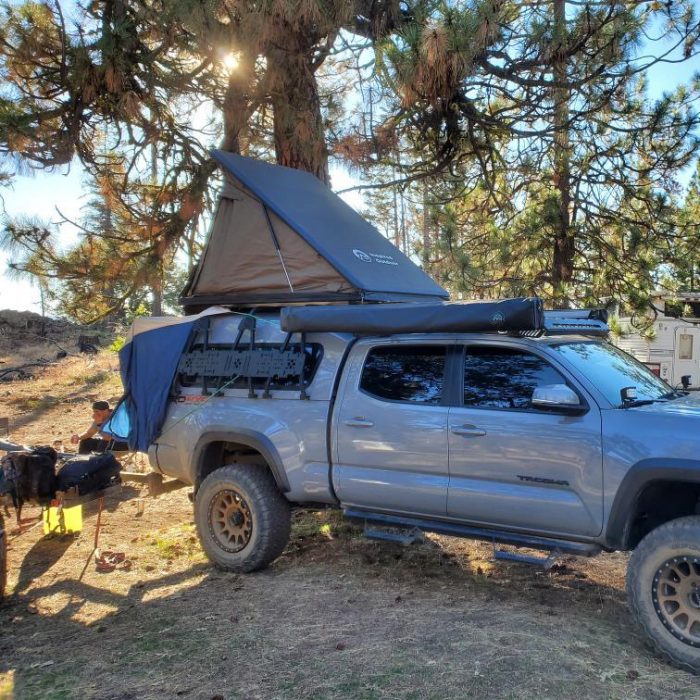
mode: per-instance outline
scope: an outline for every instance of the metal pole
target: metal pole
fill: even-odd
[[[275,248],[278,256],[289,287],[291,292],[294,293],[294,289],[289,276],[281,251],[278,239],[274,230],[267,206],[263,205],[263,207],[268,225]]]

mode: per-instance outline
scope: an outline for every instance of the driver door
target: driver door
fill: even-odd
[[[603,519],[601,418],[598,406],[544,356],[505,344],[474,344],[465,348],[462,361],[460,406],[449,409],[448,425],[450,480],[448,490],[448,515],[464,521],[539,532],[592,536],[600,534]],[[569,384],[589,407],[581,416],[533,408],[530,403],[535,387],[553,384]]]

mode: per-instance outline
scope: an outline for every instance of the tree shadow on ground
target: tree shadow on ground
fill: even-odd
[[[24,556],[20,568],[17,581],[16,592],[20,592],[24,590],[35,580],[39,578],[57,563],[65,554],[76,538],[74,534],[58,535],[46,535],[37,541]],[[122,503],[140,495],[140,490],[126,485],[120,485],[117,495],[113,492],[109,497],[105,497],[103,507],[103,518],[106,513],[115,512]],[[97,514],[99,506],[97,499],[82,504],[83,518],[87,519]],[[41,510],[41,518],[45,518],[45,511]],[[43,527],[40,523],[34,527]]]
[[[225,574],[204,563],[180,562],[184,570],[146,574],[145,561],[137,562],[138,571],[88,577],[84,580],[56,580],[19,591],[0,612],[0,680],[10,677],[15,698],[99,698],[105,700],[192,698],[345,698],[539,697],[618,698],[635,696],[626,672],[640,673],[648,697],[663,697],[660,688],[679,697],[694,697],[687,675],[662,665],[649,653],[628,622],[623,593],[616,587],[583,578],[569,559],[553,571],[539,572],[509,564],[479,573],[484,550],[474,550],[473,569],[467,551],[455,554],[437,541],[409,547],[364,541],[353,530],[335,538],[296,531],[285,554],[266,571],[248,575]]]
[[[38,540],[24,557],[20,568],[14,593],[19,593],[26,589],[31,583],[39,578],[52,568],[64,555],[70,546],[74,543],[75,539],[74,535],[65,535],[61,536],[45,537]]]

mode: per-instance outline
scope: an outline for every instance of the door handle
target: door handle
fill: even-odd
[[[463,436],[468,437],[477,437],[484,436],[487,434],[485,430],[480,429],[473,425],[465,424],[466,425],[452,427],[450,431],[454,434]]]
[[[355,417],[357,418],[346,420],[344,425],[351,427],[373,427],[374,423],[362,417]]]

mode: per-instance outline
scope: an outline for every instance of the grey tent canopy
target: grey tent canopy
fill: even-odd
[[[207,244],[197,267],[181,299],[187,311],[194,311],[210,305],[243,306],[266,304],[284,305],[297,303],[437,301],[448,298],[449,294],[316,177],[308,173],[217,150],[212,154],[225,172],[225,182]]]

